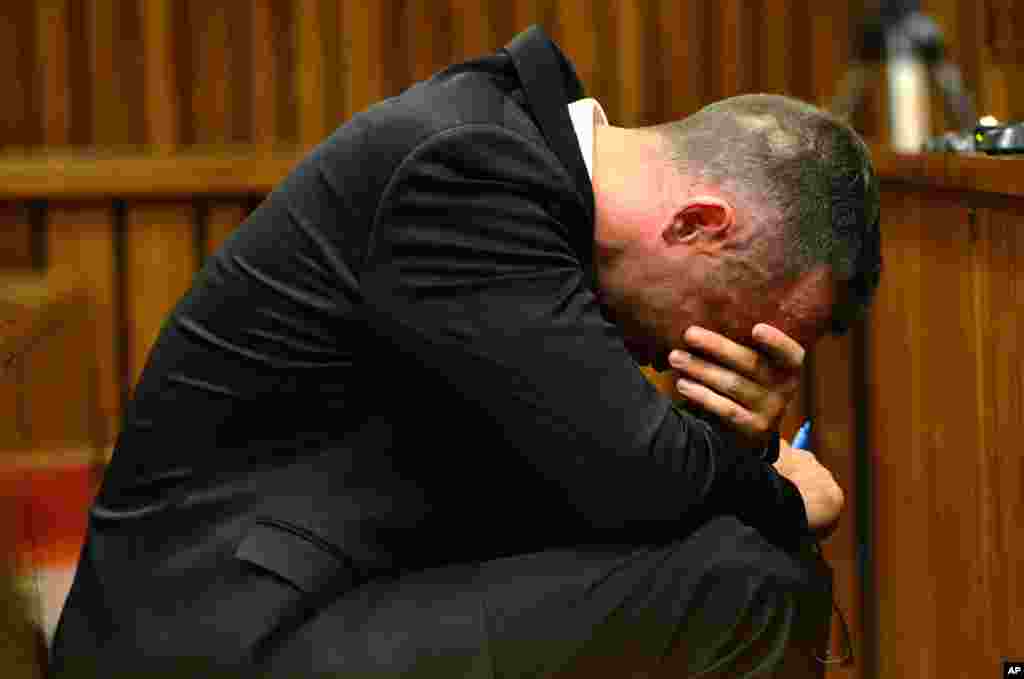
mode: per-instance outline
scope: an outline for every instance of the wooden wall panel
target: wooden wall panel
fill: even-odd
[[[755,29],[756,5],[748,0],[721,0],[716,11],[711,13],[711,20],[706,36],[714,46],[711,64],[712,78],[712,100],[754,91],[756,87],[754,66],[758,48],[757,43],[759,31]]]
[[[344,54],[344,47],[340,38],[342,10],[336,0],[322,0],[320,7],[320,19],[322,23],[322,46],[324,66],[324,90],[322,102],[322,112],[325,137],[333,132],[343,121],[346,96],[345,89],[346,79]]]
[[[300,95],[297,81],[294,75],[298,51],[296,47],[296,35],[298,30],[295,20],[294,9],[290,0],[274,0],[275,12],[277,24],[277,58],[280,64],[277,109],[277,134],[274,140],[279,143],[301,144],[299,133],[299,120],[300,114],[297,103]]]
[[[919,197],[911,192],[893,190],[886,194],[882,209],[889,216],[883,255],[886,259],[886,284],[881,287],[874,310],[869,345],[873,357],[867,383],[885,387],[872,389],[870,402],[871,444],[869,448],[878,500],[876,525],[879,617],[879,676],[935,675],[939,670],[929,649],[933,648],[937,625],[933,605],[937,591],[930,547],[934,542],[932,517],[936,500],[930,474],[935,460],[929,459],[916,432],[917,424],[935,415],[924,410],[921,376],[925,367],[922,350],[927,332],[918,315],[925,292],[922,282],[922,269],[926,264],[920,245],[925,237],[925,213]],[[885,417],[888,412],[899,413],[899,417]]]
[[[84,295],[77,293],[59,301],[60,314],[44,324],[30,349],[19,359],[26,381],[23,394],[23,424],[28,443],[33,449],[56,450],[78,447],[85,449],[101,445],[98,429],[99,423],[95,418],[96,353],[93,346],[93,332],[87,323],[88,305]]]
[[[222,202],[218,201],[211,205],[208,211],[206,222],[206,241],[203,248],[206,255],[212,254],[222,245],[224,241],[241,223],[249,215],[249,208],[247,204],[235,202]]]
[[[801,65],[799,60],[793,58],[794,46],[797,40],[799,22],[794,20],[794,2],[785,3],[779,0],[761,0],[759,9],[761,22],[755,29],[760,35],[759,46],[759,57],[754,65],[756,69],[755,76],[758,91],[770,93],[791,92],[796,91],[798,70]]]
[[[657,29],[651,20],[653,15],[647,8],[629,0],[620,0],[609,5],[612,15],[615,37],[614,55],[616,60],[614,71],[616,77],[615,88],[619,95],[617,115],[618,125],[635,126],[657,122],[653,119],[656,115],[651,106],[651,58],[648,36]],[[602,69],[607,65],[602,52]]]
[[[0,107],[0,145],[34,146],[41,143],[41,117],[39,113],[39,83],[35,70],[36,42],[38,37],[34,7],[25,3],[8,3],[0,20],[0,82],[4,83],[5,92],[4,105]]]
[[[868,405],[875,505],[875,579],[877,583],[878,677],[939,674],[974,677],[999,671],[998,658],[1021,651],[1020,635],[1013,634],[1012,611],[1020,606],[1019,580],[1009,528],[1024,520],[1020,489],[1021,369],[1017,341],[1022,327],[1018,304],[1020,291],[1019,205],[977,215],[964,194],[892,187],[884,194],[883,214],[889,215],[884,255],[887,261],[886,280],[880,291],[869,340]]]
[[[245,28],[250,9],[238,2],[207,2],[203,0],[192,0],[184,4],[184,19],[189,30],[186,35],[191,53],[190,60],[189,107],[189,142],[204,145],[213,145],[252,140],[249,85],[253,79],[248,51],[250,32]],[[304,102],[300,102],[301,109],[308,110]]]
[[[856,31],[852,28],[854,24],[854,14],[849,4],[835,3],[830,5],[828,11],[823,11],[817,3],[808,2],[808,8],[802,15],[811,19],[806,23],[811,39],[811,49],[803,54],[802,58],[810,60],[810,82],[805,84],[809,89],[798,92],[819,106],[828,106],[835,94],[837,86],[848,66],[852,55],[851,42]]]
[[[390,16],[384,3],[345,3],[339,19],[340,24],[338,32],[344,39],[343,52],[344,65],[343,84],[345,95],[343,115],[346,119],[363,110],[373,103],[396,93],[395,79],[386,56],[388,41],[384,39],[389,30]]]
[[[24,269],[31,268],[33,263],[32,250],[32,230],[24,204],[9,202],[0,202],[0,270],[7,269]]]
[[[251,88],[252,143],[260,145],[271,145],[283,142],[295,143],[296,127],[295,84],[293,76],[293,65],[295,61],[294,30],[294,15],[291,4],[286,0],[255,0],[251,3],[250,18],[248,24],[251,36],[249,40],[252,77]]]
[[[295,55],[294,69],[298,114],[298,140],[301,145],[312,145],[318,143],[326,134],[328,126],[325,116],[325,97],[327,68],[324,56],[324,41],[330,37],[330,31],[323,25],[322,14],[323,3],[311,1],[294,5],[294,23],[295,31],[293,35]]]
[[[274,48],[283,42],[279,36],[280,24],[275,17],[275,3],[271,0],[252,0],[249,25],[251,36],[252,83],[250,108],[252,112],[252,143],[259,145],[272,145],[278,137],[277,112],[280,100],[279,89],[280,77],[285,71],[281,63],[281,51]]]
[[[140,0],[140,13],[142,24],[144,72],[144,118],[146,142],[154,147],[156,152],[170,152],[180,144],[182,135],[180,84],[180,68],[175,49],[175,23],[174,4],[169,0]]]
[[[988,617],[979,621],[986,643],[981,652],[985,662],[997,662],[1000,655],[1010,658],[1024,657],[1024,636],[1017,631],[1024,629],[1024,578],[1018,565],[1020,527],[1024,521],[1024,460],[1019,443],[1024,440],[1024,318],[1019,310],[1024,307],[1024,238],[1021,234],[1024,207],[1007,199],[974,200],[978,212],[969,230],[974,343],[981,349],[974,357],[978,396],[974,415],[979,423],[977,456],[980,493],[974,499],[978,507],[978,565],[980,573],[974,593],[981,600],[990,602]]]
[[[232,144],[247,144],[253,141],[253,113],[251,105],[253,94],[254,81],[252,33],[249,26],[252,9],[248,0],[232,0],[225,3],[228,22],[227,38],[228,43],[226,71],[230,80],[230,97],[229,104],[230,112],[228,141]]]
[[[91,23],[90,19],[91,11],[89,6],[86,2],[69,0],[67,5],[69,74],[71,93],[68,109],[69,121],[69,143],[73,146],[83,147],[95,144],[93,134],[94,96],[92,83],[94,76],[90,44]]]
[[[451,4],[446,1],[426,3],[413,0],[403,0],[398,3],[400,44],[405,46],[406,78],[403,87],[428,78],[451,63],[454,52],[453,47],[454,29]]]
[[[70,144],[70,109],[71,85],[69,44],[70,34],[68,0],[46,0],[36,5],[37,52],[36,61],[39,92],[39,101],[43,143],[49,146],[64,146]]]
[[[91,2],[87,7],[88,53],[81,55],[89,59],[92,112],[92,144],[110,146],[140,145],[144,140],[143,60],[138,57],[143,51],[139,6],[135,1],[111,0],[104,2]]]
[[[0,146],[154,144],[159,150],[196,143],[314,144],[351,115],[456,61],[493,51],[532,23],[540,23],[557,39],[576,64],[589,93],[599,98],[614,121],[626,125],[659,122],[683,115],[726,95],[755,91],[786,92],[826,106],[831,101],[852,54],[852,42],[872,0],[850,0],[824,5],[806,0],[725,0],[721,2],[654,0],[642,4],[628,0],[446,0],[430,3],[395,0],[371,4],[352,0],[229,0],[225,2],[150,0],[36,0],[11,6],[0,29],[0,76],[11,85],[9,100],[0,115]],[[1024,117],[1024,95],[1012,86],[1024,72],[1014,50],[992,50],[1001,15],[966,0],[926,0],[922,6],[941,26],[951,58],[962,66],[969,87],[978,94],[978,110],[1001,118]],[[876,66],[865,113],[855,120],[870,137],[886,138],[884,70]],[[941,101],[936,91],[934,133],[944,130]]]
[[[108,203],[65,203],[51,207],[48,213],[48,274],[56,282],[71,281],[84,291],[89,307],[96,367],[96,389],[98,404],[97,438],[110,444],[119,431],[123,390],[122,383],[122,346],[119,340],[120,296],[118,292],[117,231],[113,207]]]
[[[694,2],[682,3],[675,0],[663,0],[657,4],[657,18],[658,30],[650,37],[657,56],[654,81],[655,109],[664,120],[672,120],[695,112],[709,101],[710,64],[713,58],[705,47],[705,33],[710,4]]]
[[[551,33],[558,26],[559,22],[558,14],[560,10],[558,0],[512,0],[511,5],[511,24],[507,26],[503,35],[500,39],[501,45],[505,44],[520,31],[534,24],[539,24]]]
[[[612,124],[620,124],[621,113],[618,99],[615,95],[617,62],[614,56],[614,36],[608,36],[610,44],[602,44],[600,39],[603,34],[602,29],[605,23],[610,23],[606,12],[607,5],[600,6],[584,0],[572,0],[557,3],[553,22],[549,18],[542,24],[567,55],[572,55],[571,59],[588,96],[594,97],[601,102]],[[604,50],[613,58],[603,60]]]
[[[452,61],[461,61],[470,59],[493,52],[504,43],[499,43],[497,22],[499,13],[495,11],[495,3],[490,1],[481,2],[476,0],[451,0],[452,29]]]
[[[167,203],[141,202],[128,205],[125,234],[124,291],[125,307],[124,312],[127,349],[125,353],[128,385],[133,388],[140,375],[151,348],[167,316],[175,304],[188,288],[198,267],[196,235],[196,208],[188,202]]]

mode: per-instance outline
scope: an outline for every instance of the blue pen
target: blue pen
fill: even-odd
[[[807,419],[802,425],[794,437],[791,444],[792,447],[800,449],[807,450],[810,443],[811,424],[811,420]]]

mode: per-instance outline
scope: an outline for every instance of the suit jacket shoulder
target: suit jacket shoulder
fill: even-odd
[[[336,234],[340,251],[349,255],[348,266],[358,272],[379,200],[398,165],[417,147],[434,136],[460,126],[496,124],[550,150],[550,161],[566,174],[565,195],[578,203],[586,216],[576,224],[583,242],[592,237],[593,191],[566,106],[584,93],[571,63],[538,25],[521,34],[496,54],[453,66],[391,98],[383,101],[355,116],[320,145],[275,193],[285,199],[293,212],[308,212],[310,222],[324,224],[345,224],[345,232]]]

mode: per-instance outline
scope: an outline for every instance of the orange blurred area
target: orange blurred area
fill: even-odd
[[[58,463],[41,466],[22,463],[0,466],[0,495],[3,499],[4,530],[0,535],[0,553],[8,555],[18,572],[33,568],[73,565],[77,559],[85,532],[88,508],[97,488],[98,471],[92,463]]]
[[[85,535],[88,509],[95,493],[101,473],[96,464],[75,453],[63,455],[57,454],[29,456],[11,456],[0,465],[0,611],[0,675],[8,679],[34,679],[45,676],[47,649],[52,642],[60,614],[74,578],[78,559]]]

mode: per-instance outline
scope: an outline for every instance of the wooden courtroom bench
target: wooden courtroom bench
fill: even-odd
[[[86,511],[92,496],[103,451],[97,434],[96,367],[85,296],[68,283],[60,283],[35,273],[0,272],[0,528],[0,652],[0,677],[42,677],[47,643],[69,586],[85,530]]]

